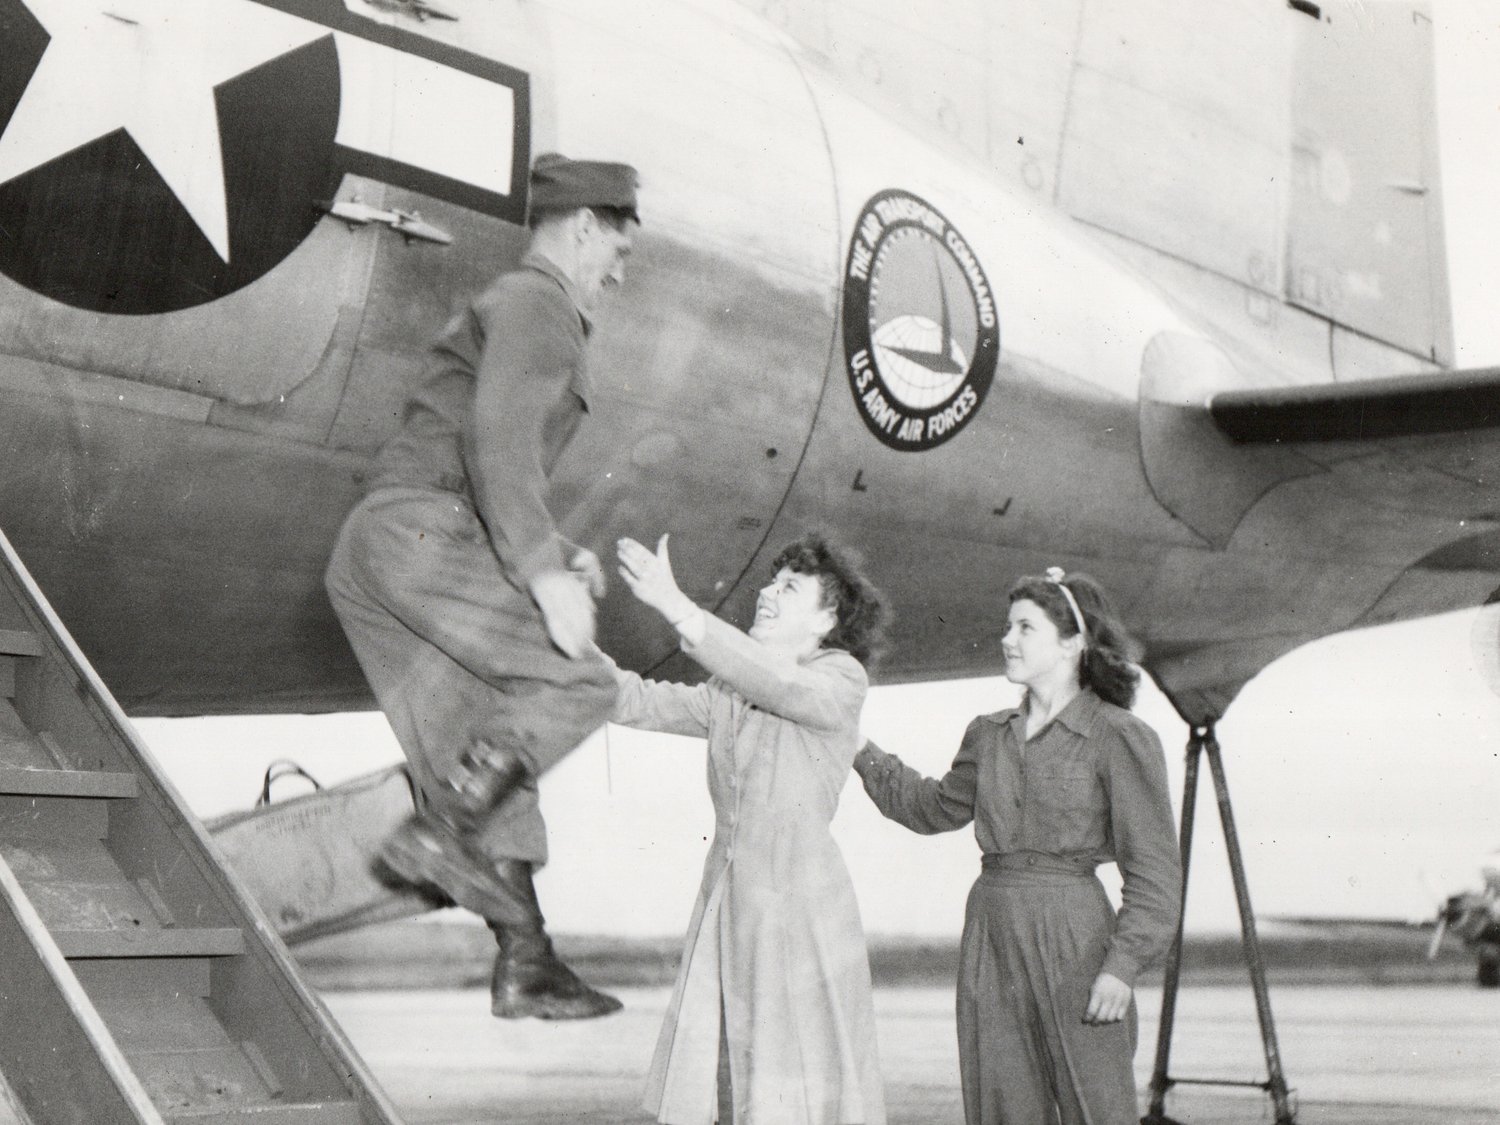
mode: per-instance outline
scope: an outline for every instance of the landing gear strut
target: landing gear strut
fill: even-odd
[[[1268,1075],[1266,1082],[1172,1078],[1168,1066],[1182,960],[1183,924],[1181,919],[1167,962],[1155,1064],[1150,1086],[1150,1105],[1141,1125],[1180,1125],[1165,1114],[1165,1096],[1173,1085],[1251,1086],[1265,1090],[1273,1100],[1275,1125],[1295,1125],[1280,1057],[1245,872],[1219,747],[1212,724],[1193,726],[1186,750],[1186,766],[1180,839],[1184,898],[1185,902],[1192,847],[1200,756],[1208,755],[1241,922],[1242,946],[1254,992]]]

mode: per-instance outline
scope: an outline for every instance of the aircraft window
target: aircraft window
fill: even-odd
[[[1287,6],[1292,9],[1303,13],[1315,19],[1321,19],[1321,9],[1319,5],[1308,0],[1287,0]]]

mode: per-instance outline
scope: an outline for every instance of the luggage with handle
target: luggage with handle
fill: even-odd
[[[211,819],[205,825],[235,872],[288,945],[378,922],[416,915],[443,905],[415,889],[389,885],[375,870],[374,861],[383,840],[414,812],[413,789],[404,763],[327,788],[295,763],[280,760],[268,766],[261,792],[252,809]],[[300,776],[313,785],[313,791],[287,800],[272,801],[273,782]]]

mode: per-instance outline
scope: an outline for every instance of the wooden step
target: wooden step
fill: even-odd
[[[215,928],[152,930],[52,930],[52,937],[67,958],[195,957],[204,956],[232,956],[242,954],[246,947],[243,933],[239,928]]]
[[[31,658],[41,655],[42,647],[39,639],[32,632],[0,629],[0,699],[10,699],[16,695],[16,660]]]
[[[161,995],[209,996],[211,989],[210,975],[213,961],[202,958],[154,958],[150,959],[93,959],[76,961],[71,967],[77,979],[94,1003],[112,1000],[132,1000],[142,996]]]
[[[205,997],[189,995],[139,995],[133,997],[97,998],[94,1005],[158,1109],[166,1113],[267,1104],[275,1099],[283,1086],[253,1048],[250,1054],[230,1038]]]
[[[285,949],[271,938],[243,887],[224,870],[218,854],[0,531],[0,1064],[16,1099],[39,1124],[257,1122],[263,1125],[399,1125],[399,1116],[341,1032],[301,982]]]
[[[133,995],[117,987],[94,992],[96,1008],[159,1111],[171,1122],[311,1122],[332,1125],[356,1125],[361,1119],[355,1103],[341,1098],[318,1102],[286,1101],[284,1085],[254,1041],[236,1042],[220,1021],[208,997],[188,993],[162,993],[149,989]]]
[[[0,692],[0,767],[23,769],[76,770],[79,764],[67,757],[55,735],[50,731],[34,732],[17,711],[12,700]]]
[[[226,1125],[359,1125],[364,1120],[356,1104],[348,1101],[287,1104],[271,1104],[199,1111],[167,1112],[164,1116],[167,1122],[188,1125],[219,1123]]]
[[[134,774],[99,771],[86,771],[49,768],[18,768],[0,765],[0,794],[67,797],[116,798],[135,798],[138,794],[137,780]]]
[[[28,746],[35,741],[33,732],[17,712],[10,698],[4,692],[0,692],[0,746],[6,746],[8,750],[10,743],[20,743]],[[49,761],[48,764],[55,765],[59,763]]]
[[[78,838],[102,840],[107,833],[109,822],[108,812],[112,802],[90,798],[64,798],[29,795],[0,795],[0,841],[45,838]]]
[[[45,1105],[47,1121],[101,1122],[152,1121],[155,1111],[149,1097],[49,934],[10,867],[0,858],[0,959],[5,987],[0,987],[0,1055],[14,1094],[34,1111]]]
[[[0,837],[0,852],[65,956],[71,958],[220,956],[240,954],[245,949],[242,931],[237,927],[181,927],[149,879],[132,880],[126,876],[102,840],[62,836]]]
[[[43,646],[36,634],[28,630],[0,629],[0,655],[15,656],[39,656],[43,654]]]

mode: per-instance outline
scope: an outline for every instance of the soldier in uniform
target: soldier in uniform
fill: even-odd
[[[492,1010],[497,1017],[588,1018],[618,1009],[619,1001],[587,986],[554,954],[531,878],[548,853],[535,779],[606,721],[616,697],[614,673],[594,646],[594,599],[604,592],[604,573],[595,553],[564,540],[545,501],[551,471],[588,411],[591,387],[585,356],[592,314],[602,295],[621,281],[638,219],[636,173],[629,165],[568,159],[551,153],[537,158],[530,174],[529,245],[517,268],[503,275],[447,325],[435,343],[425,375],[405,406],[401,428],[380,452],[369,493],[347,518],[328,568],[325,584],[359,662],[408,759],[419,811],[384,844],[378,861],[389,876],[482,915],[499,944],[492,986]]]

